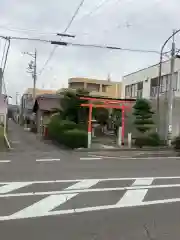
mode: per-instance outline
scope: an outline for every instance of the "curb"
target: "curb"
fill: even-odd
[[[102,152],[100,151],[108,152],[106,151],[110,152],[108,151],[114,152],[112,151],[116,152],[121,151],[119,152],[124,151],[150,151],[150,152],[157,151],[165,151],[163,152],[174,151],[172,150],[174,149],[165,147],[163,148],[124,148],[126,149],[122,148],[118,148],[108,149],[103,148],[103,149],[98,148],[90,149],[85,148],[83,149],[77,149],[73,151],[80,152]]]

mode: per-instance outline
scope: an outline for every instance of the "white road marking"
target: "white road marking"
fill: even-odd
[[[180,198],[174,198],[176,199],[171,199],[159,200],[142,202],[135,205],[130,205],[132,204],[126,205],[116,205],[118,204],[110,205],[106,205],[93,207],[77,208],[65,210],[56,211],[52,211],[44,213],[43,216],[53,216],[77,213],[81,213],[97,211],[107,210],[114,209],[118,209],[126,207],[134,207],[147,206],[151,205],[164,204],[180,202]],[[30,218],[26,215],[25,217],[24,215],[18,216],[14,214],[13,215],[7,216],[2,216],[0,217],[0,221],[14,220],[19,219],[26,218]],[[36,216],[31,216],[34,217]],[[40,217],[39,215],[38,217]]]
[[[36,162],[49,162],[56,161],[60,161],[60,159],[36,159]]]
[[[130,190],[126,192],[120,200],[120,201],[117,202],[117,205],[133,205],[135,206],[143,201],[144,198],[148,191],[148,189],[142,189],[138,190],[136,189],[134,190]]]
[[[36,217],[42,217],[48,215],[50,211],[57,207],[66,202],[70,199],[78,195],[79,194],[78,192],[76,193],[71,194],[67,193],[65,194],[51,195],[37,202],[30,206],[11,215],[12,218],[14,219],[18,219]],[[84,180],[80,182],[79,182],[65,189],[68,190],[73,189],[71,190],[78,189],[83,189],[91,187],[94,185],[95,185],[99,182],[98,181],[92,180]]]
[[[88,155],[91,157],[96,157],[110,159],[117,159],[124,158],[122,159],[127,159],[130,157],[124,156],[118,157],[110,156],[96,155]]]
[[[79,182],[85,180],[94,180],[103,182],[108,181],[117,181],[134,180],[138,180],[144,179],[142,180],[148,179],[152,178],[151,177],[127,177],[119,178],[115,177],[117,178],[110,178],[94,179],[82,179],[60,180],[52,180],[36,181],[25,181],[21,183],[32,184],[38,184],[59,183],[68,183]],[[180,176],[154,176],[156,177],[152,177],[154,180],[173,179],[180,179]],[[1,185],[5,184],[9,184],[13,182],[0,182]]]
[[[14,182],[10,183],[0,187],[0,194],[3,194],[8,193],[12,191],[14,191],[23,187],[31,185],[31,183],[23,182]]]
[[[169,156],[158,157],[156,156],[152,157],[154,156],[150,157],[138,157],[136,156],[140,154],[135,154],[135,157],[131,156],[130,157],[126,156],[111,156],[95,155],[88,155],[94,157],[95,157],[99,158],[98,157],[106,159],[111,159],[126,160],[151,160],[158,159],[156,160],[167,159],[180,159],[180,157],[172,156],[167,157]]]
[[[152,178],[149,178],[145,179],[137,179],[133,182],[132,186],[144,186],[151,185],[154,179]]]
[[[37,192],[18,193],[0,195],[0,198],[16,197],[31,196],[35,196],[52,195],[63,194],[80,193],[103,192],[112,191],[116,191],[133,190],[139,190],[144,189],[142,190],[151,189],[169,188],[179,188],[180,186],[180,184],[171,184],[167,185],[159,185],[141,186],[137,186],[123,187],[105,188],[98,188],[80,189],[76,189],[70,190],[72,189],[57,191]]]
[[[58,195],[51,195],[36,203],[18,212],[13,214],[12,217],[13,218],[17,219],[20,218],[25,218],[38,217],[46,215],[50,211],[72,198],[76,196],[77,194],[63,194]]]
[[[12,161],[10,160],[0,160],[0,163],[10,163]]]
[[[80,158],[80,160],[101,160],[103,158],[99,157],[84,157]]]
[[[136,205],[142,202],[148,191],[148,189],[137,189],[137,188],[134,190],[128,190],[123,196],[117,203],[117,205]],[[134,186],[146,186],[151,185],[153,181],[153,178],[148,178],[150,179],[140,179],[134,180],[136,181],[132,184],[132,188]]]

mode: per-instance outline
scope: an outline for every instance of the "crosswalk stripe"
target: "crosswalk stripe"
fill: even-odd
[[[78,194],[62,194],[58,195],[51,195],[36,203],[12,215],[13,218],[26,218],[35,217],[44,216],[50,211],[55,208],[64,203],[70,199],[76,196]]]
[[[51,195],[43,199],[24,209],[17,212],[10,216],[10,217],[14,219],[35,217],[39,217],[48,215],[49,212],[58,206],[66,202],[72,198],[78,195],[80,193],[66,193],[68,194]],[[82,181],[72,185],[65,189],[67,190],[82,189],[86,189],[90,187],[91,187],[99,182],[98,180],[92,180],[88,179],[90,180],[84,180]]]
[[[139,189],[129,190],[126,192],[125,193],[122,198],[118,201],[116,205],[132,205],[136,206],[138,204],[142,203],[142,202],[148,191],[148,187],[147,189]],[[135,186],[135,187],[142,186],[147,186],[152,184],[153,180],[153,178],[148,178],[150,179],[138,179],[133,182],[132,187]]]
[[[12,191],[14,191],[23,187],[31,185],[31,183],[27,182],[14,182],[10,183],[0,187],[0,194],[3,194],[8,193]]]

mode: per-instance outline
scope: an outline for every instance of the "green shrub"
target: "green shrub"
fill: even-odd
[[[144,146],[159,146],[161,145],[161,141],[159,136],[158,133],[154,132],[155,133],[151,133],[148,135],[137,137],[135,140],[135,145],[141,148]]]
[[[148,138],[147,136],[143,136],[135,138],[135,143],[134,141],[135,146],[139,147],[140,148],[144,147],[142,146],[147,146]]]
[[[70,130],[76,128],[76,123],[75,123],[71,121],[65,120],[61,120],[60,116],[56,115],[54,115],[51,119],[49,124],[48,125],[48,130],[49,136],[56,139],[57,137],[59,140],[60,135],[65,131]]]
[[[50,122],[48,126],[48,131],[49,137],[59,143],[68,147],[73,148],[86,147],[87,145],[87,131],[82,130],[82,125],[80,126],[74,122],[67,120],[61,120],[57,115],[52,117]]]
[[[161,140],[159,134],[156,132],[152,132],[154,133],[150,133],[148,136],[147,142],[148,146],[160,146],[161,144]]]
[[[63,141],[64,145],[65,145],[70,148],[74,149],[75,148],[82,148],[82,147],[86,148],[87,146],[87,140],[88,136],[86,131],[81,130],[77,129],[72,129],[74,130],[69,130],[64,132],[63,137]]]
[[[174,148],[176,151],[180,151],[180,136],[177,136],[177,138],[176,136],[172,142],[172,144]]]

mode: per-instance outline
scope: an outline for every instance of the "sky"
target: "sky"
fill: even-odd
[[[58,89],[68,86],[68,78],[73,77],[86,77],[100,79],[106,79],[110,75],[112,81],[120,82],[123,75],[125,75],[158,62],[159,55],[155,53],[137,53],[126,51],[66,46],[60,46],[56,47],[55,53],[44,69],[44,65],[55,46],[48,43],[44,44],[39,42],[12,40],[5,73],[4,79],[8,95],[12,96],[13,102],[15,101],[16,92],[21,96],[26,89],[33,86],[32,76],[26,72],[27,66],[31,59],[29,55],[22,54],[25,52],[33,53],[35,48],[37,49],[37,88]],[[76,36],[74,39],[66,38],[62,40],[77,43],[116,46],[124,48],[150,50],[155,50],[160,51],[161,46],[166,39],[172,34],[173,29],[179,29],[179,17],[180,1],[178,0],[105,0],[85,0],[76,17],[67,32]],[[60,40],[56,33],[61,33],[65,30],[81,0],[1,0],[0,17],[0,35],[9,36],[36,38],[51,40]],[[2,58],[4,44],[4,40],[0,40],[0,57]],[[176,36],[177,48],[180,47],[180,36]],[[167,45],[168,51],[171,45]]]

